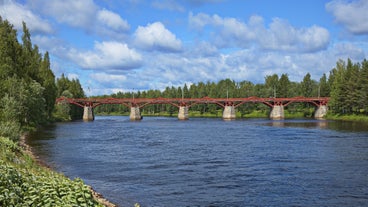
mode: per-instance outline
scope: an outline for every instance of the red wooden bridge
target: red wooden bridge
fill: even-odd
[[[255,97],[235,98],[212,98],[208,97],[198,98],[71,98],[61,97],[56,100],[57,103],[68,103],[83,107],[85,111],[84,116],[90,118],[83,118],[86,120],[94,120],[93,112],[93,108],[103,104],[121,104],[131,108],[131,113],[130,118],[133,120],[141,119],[140,113],[139,109],[147,105],[158,104],[169,104],[179,108],[179,119],[188,119],[188,109],[192,106],[198,104],[215,104],[224,108],[223,119],[231,119],[235,118],[235,108],[243,104],[250,103],[261,103],[267,105],[272,109],[270,115],[271,118],[283,118],[284,114],[284,107],[292,103],[308,103],[316,106],[316,113],[322,109],[321,115],[314,115],[317,117],[322,117],[326,114],[329,97],[303,97],[281,98],[272,98],[274,97],[266,98]]]
[[[61,97],[56,100],[57,103],[66,102],[72,104],[82,107],[88,106],[94,108],[100,105],[105,104],[120,104],[124,105],[128,107],[136,107],[141,108],[147,105],[158,104],[169,104],[178,107],[182,106],[186,106],[190,107],[197,104],[215,104],[220,106],[224,108],[226,106],[232,105],[236,108],[241,105],[247,103],[261,103],[271,107],[275,105],[279,105],[286,106],[292,103],[300,102],[305,103],[309,103],[317,107],[321,105],[327,105],[330,97],[303,97],[281,98],[261,98],[257,97],[235,98],[212,98],[208,97],[198,98],[71,98]]]

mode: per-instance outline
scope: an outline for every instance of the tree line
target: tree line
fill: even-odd
[[[54,120],[55,115],[61,114],[60,107],[55,108],[55,101],[57,96],[80,97],[84,97],[84,92],[78,80],[70,80],[63,76],[55,81],[55,76],[50,67],[50,58],[48,52],[41,54],[37,45],[32,44],[31,39],[31,35],[25,23],[23,21],[23,32],[21,38],[21,42],[19,42],[17,32],[12,25],[7,20],[3,20],[0,15],[0,113],[0,136],[10,137],[14,140],[18,139],[20,133],[25,130],[30,130],[48,122]],[[73,109],[63,111],[67,113],[67,118],[76,118],[81,115],[80,109]]]
[[[257,96],[258,97],[294,97],[298,96],[311,97],[330,97],[330,113],[339,115],[344,114],[367,114],[368,110],[368,63],[366,59],[359,63],[354,63],[348,58],[347,63],[341,59],[336,63],[336,67],[331,70],[328,76],[324,74],[320,77],[318,81],[314,80],[308,72],[304,77],[302,81],[298,82],[291,81],[286,73],[280,76],[276,74],[270,75],[265,77],[264,83],[255,84],[249,81],[236,82],[229,79],[222,80],[218,82],[201,82],[187,86],[186,84],[182,87],[167,87],[162,91],[156,90],[120,92],[110,95],[96,96],[96,98],[106,98],[110,97],[115,98],[157,98],[161,97],[166,98],[199,98],[208,96],[214,98],[223,98],[227,97],[232,98]],[[178,110],[172,105],[148,105],[143,108],[142,112],[148,114],[159,114],[161,113],[172,114]],[[95,109],[95,113],[129,113],[129,109],[121,105],[101,105]],[[313,111],[313,106],[303,103],[289,105],[286,110],[292,113],[303,112],[304,116],[311,116]],[[237,110],[243,115],[256,111],[269,112],[268,107],[262,104],[251,104],[240,105]],[[196,111],[202,114],[207,113],[218,114],[221,109],[218,105],[202,105],[191,106],[191,111]]]

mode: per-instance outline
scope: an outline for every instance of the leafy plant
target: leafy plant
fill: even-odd
[[[84,184],[82,180],[78,178],[71,180],[64,176],[39,166],[27,155],[23,154],[21,148],[14,142],[7,138],[0,137],[0,206],[11,206],[15,207],[22,206],[64,206],[68,207],[81,206],[103,206],[94,200],[90,188]]]

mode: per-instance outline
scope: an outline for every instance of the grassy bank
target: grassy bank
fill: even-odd
[[[97,202],[89,186],[85,185],[81,179],[77,178],[72,180],[59,173],[57,173],[45,167],[39,165],[27,151],[17,145],[19,144],[5,137],[0,137],[0,206],[96,206],[98,207],[103,205]]]
[[[331,120],[348,121],[353,121],[364,122],[368,123],[368,116],[362,115],[340,115],[328,114],[326,118]]]

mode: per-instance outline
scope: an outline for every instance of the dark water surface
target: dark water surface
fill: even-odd
[[[122,206],[133,206],[137,201],[143,206],[368,206],[368,126],[349,122],[338,122],[311,120],[291,120],[275,121],[264,119],[250,119],[227,121],[220,119],[192,118],[187,121],[180,121],[175,118],[149,117],[139,122],[130,122],[128,117],[97,117],[94,122],[59,123],[39,132],[29,139],[29,143],[40,157],[57,170],[72,178],[79,177],[111,201]]]

